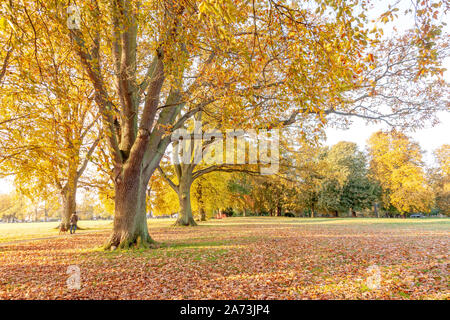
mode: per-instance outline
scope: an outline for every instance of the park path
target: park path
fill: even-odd
[[[12,245],[21,243],[37,241],[55,239],[60,238],[73,237],[77,237],[89,234],[100,232],[105,232],[105,230],[93,230],[91,231],[87,231],[87,232],[71,234],[63,235],[58,235],[46,237],[17,240],[13,241],[0,243],[0,247],[3,246]]]

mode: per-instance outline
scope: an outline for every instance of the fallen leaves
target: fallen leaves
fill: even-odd
[[[281,223],[276,219],[257,219],[233,218],[213,225],[194,228],[152,228],[152,237],[163,245],[159,249],[119,252],[105,252],[94,248],[105,242],[109,232],[23,243],[0,248],[0,299],[449,299],[448,276],[448,264],[449,232],[447,228],[422,228],[419,224],[405,224],[394,226],[351,223],[335,225],[317,222],[311,223]],[[67,268],[71,265],[78,265],[81,270],[81,290],[73,290],[66,288]],[[373,269],[380,273],[379,287],[375,290],[368,283],[368,278],[373,276]]]

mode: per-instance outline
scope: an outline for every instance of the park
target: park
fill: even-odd
[[[83,224],[87,229],[77,235],[53,236],[47,234],[48,239],[20,242],[27,234],[35,238],[53,227],[52,223],[36,223],[26,226],[27,230],[18,224],[7,229],[1,224],[0,255],[0,299],[209,299],[232,300],[263,299],[448,299],[448,239],[450,228],[450,219],[419,219],[329,218],[238,217],[209,221],[197,229],[172,226],[174,219],[149,221],[149,230],[159,247],[151,250],[105,251],[100,248],[108,237],[111,221],[88,221]],[[66,272],[69,265],[79,265],[81,276],[81,289],[73,290],[65,286],[70,275]],[[379,274],[379,280],[374,273],[374,267]]]
[[[194,304],[194,300],[449,300],[450,194],[450,82],[449,2],[436,0],[96,0],[21,0],[0,2],[0,300],[183,300],[179,315],[213,317],[219,306]],[[262,316],[271,306],[260,304],[220,307],[231,315]]]

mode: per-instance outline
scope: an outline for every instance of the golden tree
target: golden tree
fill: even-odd
[[[378,66],[378,56],[370,52],[380,31],[376,30],[371,35],[367,21],[368,0],[315,0],[314,4],[281,0],[254,1],[182,0],[139,1],[135,0],[81,0],[67,11],[69,2],[22,0],[8,3],[6,8],[36,40],[49,28],[53,37],[69,47],[73,46],[78,58],[74,64],[83,69],[95,91],[94,99],[102,116],[102,125],[107,139],[115,192],[115,214],[114,229],[107,248],[126,247],[138,243],[147,246],[151,241],[145,218],[147,185],[171,140],[171,133],[197,112],[206,111],[212,106],[226,109],[221,113],[231,121],[258,126],[276,126],[282,123],[301,122],[312,114],[323,123],[326,115],[361,115],[379,120],[387,117],[370,115],[365,108],[354,109],[359,97],[348,93],[355,89],[373,92],[371,83],[376,84],[370,70]],[[439,76],[439,55],[433,51],[440,34],[440,26],[433,14],[439,10],[439,3],[429,0],[416,5],[417,29],[409,45],[413,49],[411,58],[418,68],[409,69],[418,79]],[[38,48],[33,42],[24,44],[38,56],[41,50],[52,50],[50,43]],[[395,5],[380,18],[387,22],[395,16]],[[415,109],[394,111],[394,117],[415,114]]]
[[[392,207],[402,214],[420,211],[429,212],[432,202],[432,193],[430,188],[427,183],[422,160],[422,153],[419,145],[402,133],[394,130],[390,132],[378,132],[373,134],[368,141],[369,146],[370,168],[373,179],[379,182],[382,188],[382,196],[383,204],[386,209]]]

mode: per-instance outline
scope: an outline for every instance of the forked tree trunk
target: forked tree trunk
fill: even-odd
[[[180,210],[178,218],[174,225],[187,226],[198,226],[194,219],[192,213],[190,194],[190,191],[192,180],[191,176],[188,174],[184,174],[181,178],[178,188],[177,194],[178,194]]]
[[[113,232],[110,239],[105,248],[113,250],[117,248],[122,249],[126,249],[134,246],[147,248],[154,243],[149,234],[147,225],[146,212],[146,195],[148,180],[143,177],[140,168],[128,168],[123,171],[115,183],[115,211]]]

